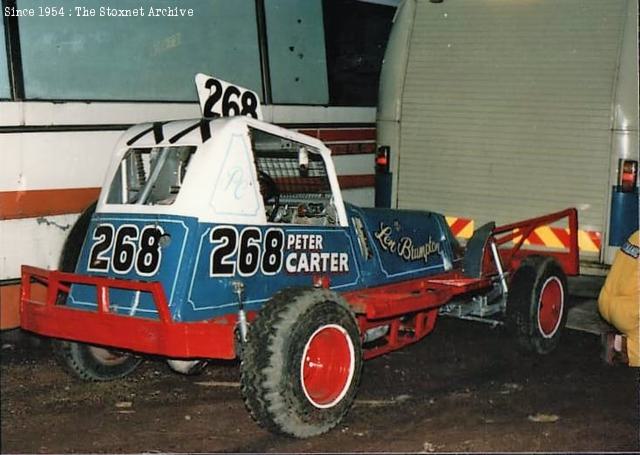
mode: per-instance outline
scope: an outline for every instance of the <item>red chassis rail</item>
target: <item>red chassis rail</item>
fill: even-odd
[[[236,357],[234,342],[235,316],[231,315],[202,322],[176,322],[172,319],[161,283],[126,280],[87,276],[46,270],[23,265],[20,312],[22,328],[42,335],[152,354],[159,354],[173,358],[211,358],[232,359]],[[159,320],[114,314],[109,311],[109,288],[135,290],[151,294],[158,310]],[[82,284],[95,286],[97,291],[97,311],[76,309],[56,304],[60,293],[68,293],[71,284]],[[35,281],[47,286],[47,296],[45,302],[32,300],[32,286]]]
[[[459,271],[453,271],[430,278],[420,278],[383,286],[348,292],[343,295],[356,313],[361,332],[377,327],[388,325],[389,329],[384,338],[384,342],[364,350],[364,358],[368,359],[382,355],[416,342],[428,335],[434,329],[439,307],[458,295],[489,288],[492,282],[490,277],[478,279],[467,278]]]
[[[423,338],[434,329],[439,307],[458,295],[475,292],[481,292],[490,288],[497,273],[495,265],[491,259],[489,249],[485,247],[482,274],[481,278],[468,278],[459,269],[433,277],[417,279],[380,287],[349,292],[343,295],[358,314],[358,320],[362,332],[378,326],[389,325],[389,331],[385,338],[386,343],[365,350],[364,355],[366,359],[378,356],[416,342]],[[504,270],[510,276],[526,256],[537,254],[552,256],[560,263],[567,275],[577,275],[579,270],[578,227],[577,210],[567,209],[562,211],[494,228],[488,241],[503,247],[498,250]],[[568,251],[543,251],[522,249],[524,242],[536,228],[556,222],[566,218],[568,225],[569,246]],[[512,247],[504,247],[508,242],[513,242]]]
[[[228,315],[201,322],[177,322],[172,320],[162,283],[95,277],[46,270],[28,266],[22,266],[21,327],[42,335],[175,358],[210,358],[231,359],[236,357],[234,331],[237,320],[236,315]],[[423,338],[434,329],[439,307],[458,295],[491,289],[496,272],[486,248],[482,277],[468,278],[459,269],[431,277],[425,277],[377,287],[346,292],[342,295],[354,310],[362,333],[371,328],[388,325],[389,329],[381,344],[365,349],[364,358],[369,359],[400,348]],[[495,228],[489,238],[499,247],[513,241],[512,247],[501,247],[499,251],[505,272],[509,274],[516,269],[524,257],[533,254],[550,255],[557,259],[568,275],[576,275],[579,270],[577,231],[577,213],[575,208]],[[109,311],[109,288],[134,290],[151,294],[159,315],[159,320],[114,314]],[[554,222],[567,217],[569,228],[569,252],[552,252],[521,249],[525,239],[538,227]],[[72,283],[96,286],[97,310],[76,309],[56,304],[61,293],[68,293]],[[32,299],[32,286],[34,282],[46,285],[48,294],[43,302]]]

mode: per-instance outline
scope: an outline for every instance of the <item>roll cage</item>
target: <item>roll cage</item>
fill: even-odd
[[[248,117],[235,117],[210,120],[191,120],[137,125],[128,130],[120,141],[109,168],[97,206],[97,213],[130,213],[192,216],[207,222],[258,224],[293,224],[335,226],[348,226],[347,217],[330,151],[322,142],[314,138]]]

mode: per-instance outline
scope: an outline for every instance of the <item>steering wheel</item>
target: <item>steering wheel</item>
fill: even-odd
[[[268,221],[272,222],[277,214],[279,206],[280,190],[272,177],[263,171],[258,171],[258,181],[265,206],[266,204],[273,203],[273,208],[268,218]]]

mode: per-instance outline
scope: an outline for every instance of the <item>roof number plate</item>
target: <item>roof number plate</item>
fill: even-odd
[[[259,97],[256,92],[250,90],[211,76],[200,73],[195,78],[201,110],[204,118],[228,117],[242,115],[246,115],[250,117],[262,120],[261,106]]]

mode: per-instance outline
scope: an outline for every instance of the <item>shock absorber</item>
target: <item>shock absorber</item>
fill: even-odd
[[[500,280],[502,290],[505,297],[508,293],[508,288],[506,278],[497,247],[494,239],[491,237],[489,241],[492,254]]]
[[[238,324],[240,331],[240,335],[242,343],[246,343],[247,337],[248,327],[246,315],[243,304],[242,295],[244,288],[244,284],[240,281],[233,281],[232,284],[233,288],[233,292],[237,295],[239,308],[238,309]]]

